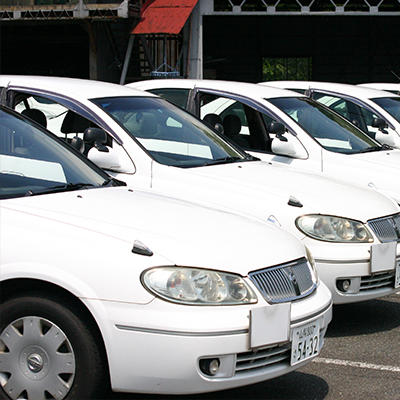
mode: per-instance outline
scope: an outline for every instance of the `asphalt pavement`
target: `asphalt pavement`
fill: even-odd
[[[334,306],[333,319],[328,329],[324,347],[318,357],[309,364],[290,374],[258,384],[221,392],[187,396],[162,396],[131,394],[114,394],[111,400],[169,400],[173,399],[186,400],[323,400],[390,400],[400,399],[400,295],[396,294],[377,300],[347,305]]]

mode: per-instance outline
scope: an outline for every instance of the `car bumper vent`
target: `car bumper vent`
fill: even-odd
[[[238,375],[267,368],[271,366],[276,366],[280,364],[286,365],[290,364],[291,348],[289,343],[283,346],[278,346],[270,348],[243,353],[238,354],[236,364],[235,375]]]
[[[400,214],[396,214],[391,216],[374,220],[368,221],[368,224],[372,230],[381,242],[386,243],[384,242],[400,241]]]
[[[286,343],[284,344],[266,348],[256,349],[252,351],[237,354],[237,358],[235,372],[235,376],[239,376],[254,373],[267,372],[273,369],[286,368],[290,365],[291,349],[291,343]],[[319,349],[323,348],[325,333],[326,335],[326,327],[319,330]]]
[[[273,303],[279,303],[297,300],[313,293],[316,288],[316,279],[311,266],[305,258],[302,258],[293,262],[255,271],[249,273],[249,277],[257,287],[268,302]]]
[[[395,275],[394,272],[386,272],[382,273],[366,276],[361,278],[360,291],[365,291],[376,290],[380,289],[393,288],[394,286]]]

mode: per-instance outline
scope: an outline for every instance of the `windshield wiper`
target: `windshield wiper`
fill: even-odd
[[[44,194],[54,193],[68,191],[72,191],[94,186],[93,184],[89,183],[69,183],[65,184],[53,186],[39,190],[35,191],[30,190],[24,195],[27,196],[32,196]]]
[[[120,180],[112,177],[111,177],[107,179],[106,179],[101,186],[105,187],[114,186],[127,186],[126,182]]]
[[[225,157],[209,161],[203,163],[204,166],[214,165],[221,164],[233,163],[236,162],[241,161],[244,159],[240,157],[236,157],[228,156],[226,157]]]
[[[261,159],[252,155],[248,154],[247,152],[246,155],[244,159],[244,161],[260,161]]]
[[[394,149],[390,146],[386,144],[384,144],[380,146],[374,146],[368,147],[359,151],[359,153],[363,153],[370,152],[386,150],[390,150]]]

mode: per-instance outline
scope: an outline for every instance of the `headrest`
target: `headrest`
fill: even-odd
[[[37,109],[26,108],[28,109],[24,109],[21,113],[22,114],[33,120],[41,125],[46,128],[47,126],[47,120],[45,115],[41,110]]]
[[[86,128],[90,127],[91,123],[89,120],[70,110],[69,110],[66,115],[63,121],[61,128],[61,132],[66,134],[71,133],[80,133],[84,132]]]
[[[210,125],[210,126],[215,127],[215,126],[217,123],[222,124],[222,119],[219,115],[211,113],[204,116],[203,121],[204,121]]]
[[[239,134],[241,130],[241,122],[240,118],[236,115],[235,114],[231,114],[226,116],[223,120],[224,131],[227,136],[231,136]]]

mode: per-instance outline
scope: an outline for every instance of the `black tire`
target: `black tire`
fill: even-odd
[[[104,396],[108,381],[107,364],[102,349],[80,315],[80,310],[74,307],[67,306],[55,297],[32,293],[8,300],[0,305],[0,397],[7,399],[18,399],[43,400],[55,398],[61,400],[80,400],[97,398],[100,394]]]

